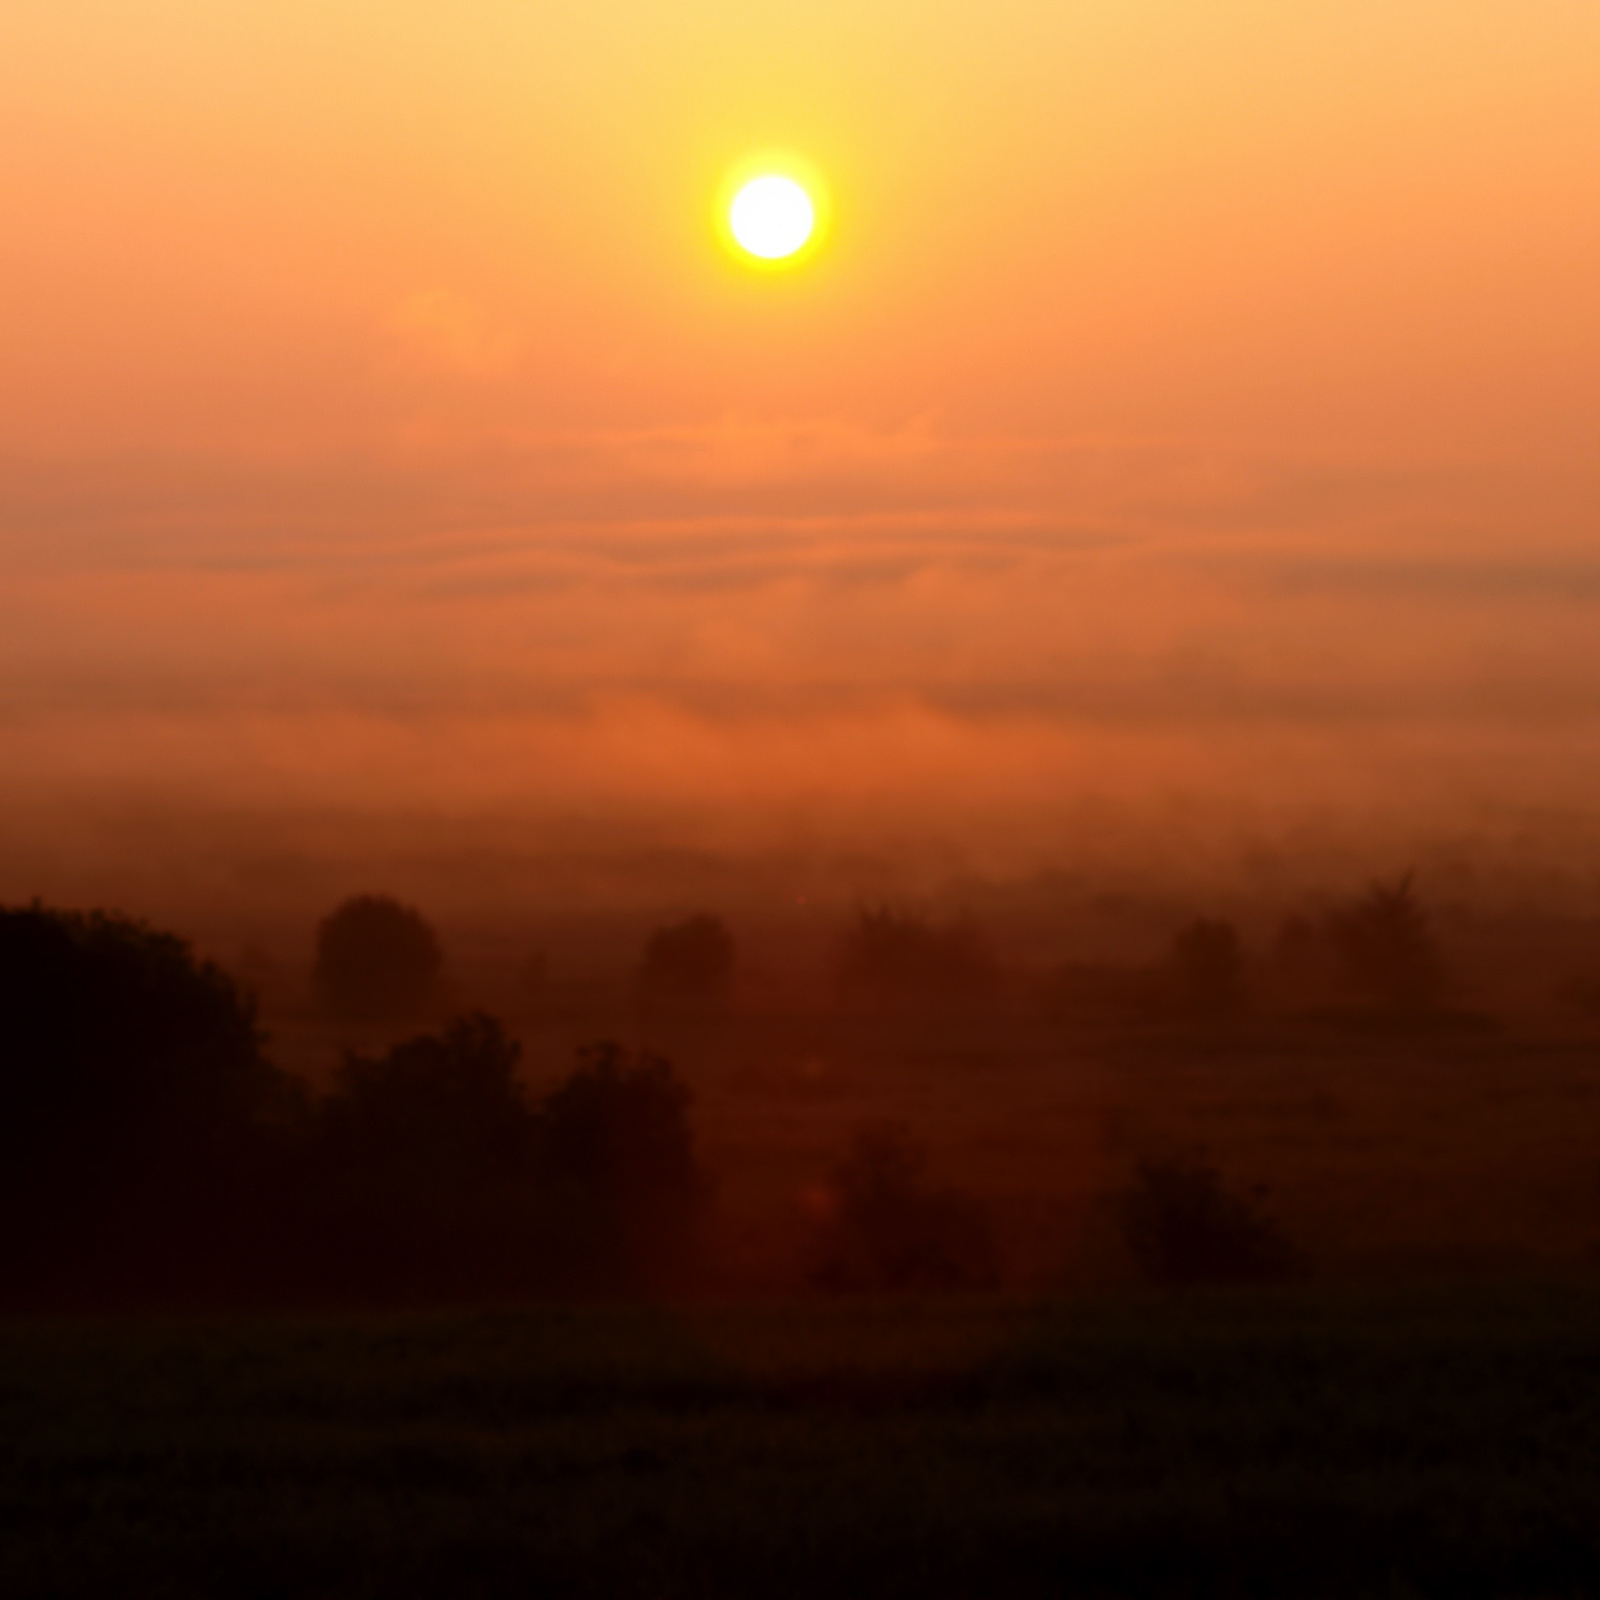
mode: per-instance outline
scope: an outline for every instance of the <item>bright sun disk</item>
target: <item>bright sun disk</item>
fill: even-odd
[[[729,213],[729,226],[738,244],[748,253],[764,260],[777,261],[798,252],[811,236],[815,223],[815,208],[805,189],[791,178],[769,173],[743,184],[734,198]]]

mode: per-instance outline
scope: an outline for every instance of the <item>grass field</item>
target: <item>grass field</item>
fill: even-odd
[[[1571,1280],[1424,1288],[1329,1288],[1067,1301],[540,1309],[401,1318],[211,1321],[15,1321],[0,1326],[0,1593],[8,1596],[221,1598],[671,1596],[1568,1596],[1600,1594],[1600,1284]]]

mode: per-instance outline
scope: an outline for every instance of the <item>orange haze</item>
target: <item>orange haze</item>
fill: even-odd
[[[112,817],[428,818],[511,829],[585,817],[707,841],[916,834],[1043,860],[1082,806],[1427,815],[1452,825],[1573,810],[1600,788],[1600,9],[1585,1],[997,0],[680,0],[108,0],[90,7],[8,0],[0,35],[0,898],[54,888],[68,860],[101,860]],[[798,149],[828,174],[837,212],[827,248],[800,272],[750,274],[719,248],[708,208],[729,165],[768,144]]]

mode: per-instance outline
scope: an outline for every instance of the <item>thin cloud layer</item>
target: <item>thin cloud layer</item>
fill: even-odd
[[[115,815],[167,818],[168,866],[220,816],[326,851],[425,823],[563,840],[576,817],[618,839],[695,840],[695,848],[831,837],[1052,860],[1084,807],[1275,826],[1306,808],[1463,822],[1581,807],[1594,789],[1600,678],[1592,418],[1600,412],[1600,234],[1594,200],[1600,12],[1447,7],[1104,4],[750,6],[337,0],[319,7],[168,0],[84,10],[22,1],[0,21],[0,143],[12,153],[0,266],[0,806],[0,886],[27,893],[37,863],[108,860]],[[804,272],[756,278],[719,249],[708,209],[730,165],[775,140],[803,149],[836,191],[830,244]]]
[[[1568,503],[1547,496],[1544,547],[1509,557],[1494,524],[1517,499],[1508,477],[1272,463],[1211,448],[948,439],[931,432],[728,426],[641,436],[528,440],[520,448],[306,467],[133,468],[111,486],[58,469],[13,475],[3,511],[9,566],[0,637],[8,792],[81,799],[125,791],[190,806],[267,797],[288,808],[403,811],[737,815],[743,833],[811,811],[980,830],[1092,796],[1223,795],[1266,806],[1339,798],[1355,807],[1404,790],[1432,806],[1578,798],[1600,729],[1600,643],[1591,610],[1600,570],[1568,545]]]

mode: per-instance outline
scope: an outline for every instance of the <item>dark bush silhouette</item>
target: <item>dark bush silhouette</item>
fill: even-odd
[[[937,925],[916,912],[889,906],[860,909],[843,942],[839,958],[839,978],[842,994],[853,1003],[938,1002],[958,1003],[990,997],[997,985],[997,965],[978,927],[967,919]]]
[[[863,1129],[831,1173],[831,1211],[811,1239],[808,1275],[816,1286],[835,1292],[919,1292],[994,1288],[999,1279],[998,1253],[988,1214],[976,1200],[952,1188],[931,1186],[926,1177],[926,1155],[902,1126],[885,1124]]]
[[[535,1106],[518,1078],[519,1047],[491,1016],[473,1015],[398,1045],[378,1059],[347,1053],[332,1092],[315,1112],[299,1216],[307,1245],[302,1284],[322,1296],[422,1303],[490,1297],[513,1298],[575,1290],[612,1292],[642,1287],[686,1263],[708,1187],[695,1159],[687,1111],[691,1096],[667,1062],[649,1056],[633,1061],[617,1045],[597,1045],[580,1052],[580,1068]]]
[[[1202,1020],[1218,1020],[1239,1014],[1245,1002],[1243,949],[1236,929],[1227,921],[1198,919],[1175,935],[1164,969],[1167,1004],[1177,1015]]]
[[[477,1013],[454,1021],[440,1034],[419,1036],[398,1045],[378,1060],[346,1052],[333,1092],[320,1109],[326,1135],[346,1169],[391,1182],[396,1191],[430,1187],[466,1189],[494,1183],[526,1167],[532,1148],[532,1114],[516,1075],[521,1048],[494,1018]]]
[[[735,943],[725,924],[716,916],[700,914],[654,932],[647,943],[638,975],[639,992],[647,999],[655,1001],[715,1002],[724,999],[730,989],[735,969]]]
[[[332,1092],[315,1112],[300,1223],[307,1237],[307,1284],[322,1295],[421,1302],[519,1296],[576,1290],[613,1292],[646,1286],[689,1264],[708,1185],[695,1157],[688,1115],[691,1095],[668,1062],[648,1055],[634,1059],[613,1043],[582,1049],[579,1068],[538,1104],[530,1104],[518,1076],[519,1047],[494,1018],[476,1014],[398,1045],[378,1059],[347,1053]]]
[[[650,1281],[691,1265],[699,1220],[711,1189],[696,1157],[688,1111],[694,1097],[669,1061],[645,1052],[633,1057],[617,1043],[602,1042],[580,1050],[580,1067],[541,1103],[537,1117],[537,1151],[553,1190],[567,1246],[566,1270],[579,1280],[602,1286]]]
[[[312,983],[319,1001],[329,1014],[346,1021],[393,1021],[417,1016],[436,1000],[442,968],[442,952],[433,930],[418,912],[385,895],[361,895],[346,900],[319,925]]]
[[[197,960],[184,940],[117,915],[53,911],[37,905],[0,914],[0,1294],[174,1284],[200,1278],[241,1249],[246,1217],[266,1180],[268,1129],[291,1114],[297,1098],[290,1083],[266,1063],[252,1003],[218,967]]]
[[[1133,1185],[1119,1197],[1118,1211],[1123,1238],[1137,1263],[1154,1284],[1172,1286],[1279,1281],[1300,1270],[1299,1254],[1263,1209],[1259,1193],[1243,1197],[1227,1190],[1217,1169],[1198,1154],[1185,1157],[1142,1162]]]
[[[1413,874],[1408,873],[1391,884],[1374,882],[1365,895],[1329,913],[1327,934],[1350,982],[1369,1000],[1396,1012],[1417,1012],[1435,1005],[1443,988],[1443,968],[1426,911],[1415,894]]]
[[[346,1052],[332,1091],[316,1110],[311,1138],[311,1167],[303,1201],[308,1272],[318,1288],[338,1294],[381,1295],[426,1299],[534,1288],[548,1275],[542,1222],[548,1206],[537,1161],[534,1116],[516,1074],[521,1049],[491,1016],[461,1017],[437,1035],[422,1035],[401,1043],[379,1059]]]

